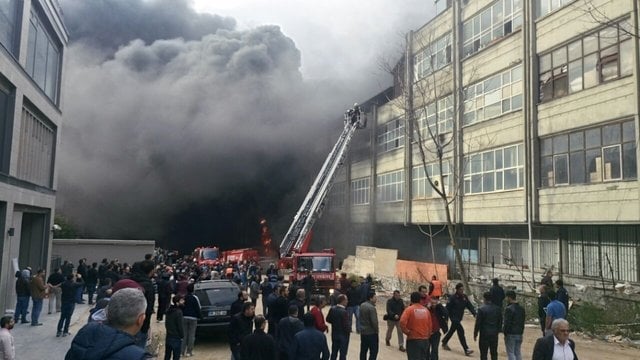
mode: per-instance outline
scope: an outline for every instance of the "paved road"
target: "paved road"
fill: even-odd
[[[43,326],[32,326],[29,324],[16,324],[12,332],[15,341],[16,353],[16,358],[22,360],[36,360],[51,359],[49,360],[63,359],[70,346],[73,337],[77,332],[87,321],[90,307],[86,304],[76,306],[70,328],[71,336],[65,337],[56,337],[57,325],[61,313],[47,314],[48,304],[48,300],[44,299],[43,312],[40,317]],[[30,313],[27,318],[30,319]]]

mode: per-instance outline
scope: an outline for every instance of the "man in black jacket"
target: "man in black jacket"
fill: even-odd
[[[504,319],[503,332],[508,360],[522,360],[521,350],[525,321],[525,311],[523,307],[519,305],[516,299],[516,293],[510,290],[506,292],[506,297],[508,304],[504,312]]]
[[[288,316],[280,320],[277,326],[277,346],[280,360],[295,359],[290,356],[292,353],[295,334],[303,330],[305,325],[298,319],[299,309],[297,305],[290,305],[288,311]]]
[[[96,287],[98,283],[98,271],[97,267],[98,265],[95,261],[87,271],[87,275],[85,279],[85,285],[87,289],[88,297],[88,304],[91,305],[94,303],[94,295],[96,291]]]
[[[248,301],[248,295],[246,291],[242,290],[237,294],[237,298],[231,305],[230,311],[230,315],[234,315],[241,312],[243,307],[243,304]]]
[[[490,351],[492,360],[497,360],[498,335],[502,328],[502,309],[492,302],[492,294],[488,292],[483,293],[484,305],[478,309],[474,330],[474,341],[477,341],[478,333],[480,336],[479,347],[481,360],[487,360],[487,352]]]
[[[474,352],[468,347],[461,322],[464,314],[465,308],[469,310],[475,318],[476,314],[475,309],[464,292],[464,286],[461,282],[456,285],[456,292],[450,297],[446,307],[451,321],[451,326],[442,341],[442,347],[446,350],[451,350],[448,343],[454,332],[457,332],[458,338],[463,348],[466,355],[470,355]]]
[[[67,275],[66,281],[61,284],[61,313],[57,328],[57,337],[70,335],[69,330],[70,323],[74,310],[76,302],[76,296],[78,289],[82,289],[84,287],[84,283],[80,274],[74,275]]]
[[[448,330],[448,313],[446,308],[442,305],[437,297],[431,297],[431,306],[429,309],[431,314],[432,324],[432,333],[429,339],[430,347],[430,360],[438,360],[439,356],[438,348],[441,337],[440,329],[446,334]]]
[[[172,300],[173,304],[167,309],[165,327],[166,331],[165,346],[165,360],[171,359],[172,355],[174,360],[179,359],[180,357],[184,335],[184,328],[182,308],[185,302],[184,298],[179,295],[175,295]]]
[[[578,358],[575,352],[575,343],[569,337],[569,323],[564,319],[557,319],[552,322],[551,328],[553,333],[538,339],[534,347],[532,360],[551,360],[555,358],[578,360]],[[556,351],[558,356],[554,357]],[[566,357],[568,353],[570,357]],[[556,340],[558,343],[556,346]]]
[[[399,348],[402,352],[406,351],[404,347],[404,337],[401,329],[399,324],[399,320],[405,308],[405,304],[401,297],[399,290],[394,290],[393,295],[390,299],[387,300],[386,307],[386,312],[387,330],[385,338],[386,346],[391,346],[390,342],[394,328],[397,332]]]
[[[348,299],[346,295],[342,294],[337,299],[338,303],[336,306],[332,307],[327,315],[326,319],[328,323],[332,324],[332,330],[331,335],[332,341],[331,360],[336,360],[339,352],[340,354],[340,360],[346,360],[349,342],[349,339],[351,328],[346,309]]]
[[[264,330],[266,326],[266,319],[261,315],[257,315],[254,320],[255,328],[253,333],[246,336],[241,340],[240,351],[240,358],[235,357],[236,360],[273,360],[277,359],[275,342],[271,335],[265,333]]]
[[[501,309],[502,309],[505,296],[505,293],[503,289],[499,284],[499,279],[495,278],[492,281],[493,285],[490,289],[491,297],[491,302],[497,306]]]
[[[276,299],[269,305],[269,333],[277,338],[277,328],[279,321],[283,318],[287,317],[288,313],[289,302],[288,297],[288,288],[281,284],[278,288],[278,295]]]
[[[230,348],[233,356],[235,360],[245,359],[241,357],[241,346],[242,340],[252,332],[252,323],[255,313],[255,308],[251,302],[244,302],[241,312],[232,316],[229,327],[229,332],[228,336]],[[274,353],[275,351],[275,345],[274,347]]]

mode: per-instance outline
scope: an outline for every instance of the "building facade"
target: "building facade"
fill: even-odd
[[[350,253],[353,244],[398,248],[400,258],[454,263],[446,228],[445,198],[452,222],[456,224],[456,239],[473,276],[490,275],[493,268],[509,272],[527,282],[549,267],[565,276],[596,280],[640,282],[640,197],[637,172],[638,167],[639,61],[638,2],[634,0],[438,0],[437,15],[423,27],[407,34],[406,54],[396,67],[394,87],[366,103],[370,127],[357,135],[351,150],[351,157],[331,194],[329,219],[344,220],[349,242],[337,242],[338,235],[332,232],[325,241]]]
[[[47,269],[50,262],[51,243],[56,194],[56,152],[59,142],[59,131],[62,118],[62,104],[61,99],[63,59],[68,41],[68,35],[56,0],[0,0],[0,230],[2,242],[0,248],[0,312],[15,308],[15,269],[30,266],[35,272],[38,268]]]

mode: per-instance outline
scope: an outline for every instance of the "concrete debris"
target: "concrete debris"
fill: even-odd
[[[578,284],[574,284],[574,287],[575,285],[577,291],[581,292],[585,292],[587,288],[587,286],[585,285]]]

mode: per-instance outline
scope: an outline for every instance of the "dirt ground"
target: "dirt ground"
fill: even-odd
[[[623,344],[609,343],[574,334],[570,335],[576,344],[576,353],[581,360],[640,360],[640,349]],[[200,360],[229,360],[231,357],[225,331],[199,333],[194,350],[194,356],[189,359]],[[463,320],[467,343],[474,352],[470,357],[465,356],[456,335],[454,335],[449,342],[452,351],[445,351],[440,347],[440,359],[460,359],[479,358],[477,343],[473,339],[473,332],[474,318],[468,313]],[[396,334],[392,335],[392,346],[388,347],[383,343],[387,328],[386,323],[382,318],[385,311],[386,298],[380,297],[377,306],[380,329],[380,350],[377,359],[401,359],[406,358],[406,354],[399,351]],[[535,341],[541,334],[538,326],[533,324],[526,327],[522,349],[523,359],[531,359]],[[158,354],[160,359],[164,359],[164,324],[155,322],[155,313],[152,323],[152,331],[159,340]],[[359,360],[360,337],[354,331],[350,339],[348,359]],[[500,359],[506,359],[506,354],[503,339],[501,335],[498,350]],[[257,314],[263,313],[260,300],[258,302]],[[326,334],[330,349],[331,345],[330,334]],[[323,311],[328,312],[328,306]]]

